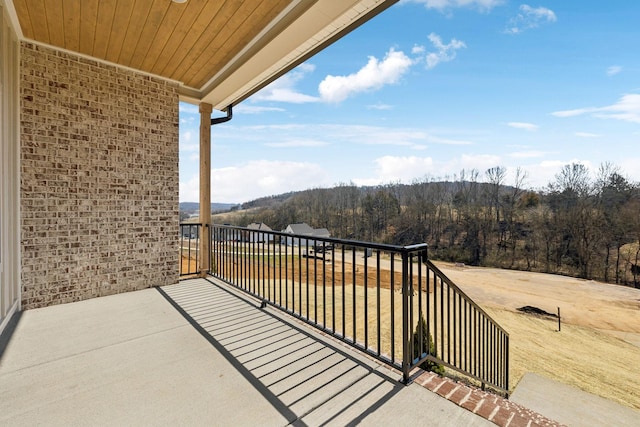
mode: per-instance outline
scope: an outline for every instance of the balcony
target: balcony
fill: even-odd
[[[272,307],[260,308],[260,301],[216,279],[191,279],[172,285],[22,312],[8,340],[0,343],[0,425],[343,425],[361,422],[367,425],[389,425],[397,423],[416,425],[492,425],[488,421],[446,400],[415,383],[405,387],[399,372],[344,345]]]
[[[140,424],[149,425],[202,424],[231,425],[385,425],[401,423],[415,425],[560,425],[525,407],[468,385],[469,381],[495,390],[508,369],[508,336],[499,337],[502,330],[428,261],[424,244],[404,248],[360,242],[269,233],[228,226],[197,227],[199,231],[181,233],[183,258],[192,257],[180,265],[186,274],[194,276],[202,261],[202,252],[197,249],[200,238],[212,239],[211,272],[204,278],[187,278],[175,284],[20,312],[0,337],[0,425]],[[465,376],[462,383],[416,368],[427,360],[444,366],[448,375]],[[427,349],[423,340],[409,332],[421,323],[428,330],[434,344]],[[544,383],[545,395],[556,393]],[[572,397],[563,390],[563,399]]]

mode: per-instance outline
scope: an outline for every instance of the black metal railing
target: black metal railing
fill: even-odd
[[[200,238],[202,235],[202,223],[180,223],[180,276],[187,276],[199,274],[201,271],[201,263]]]
[[[411,366],[420,365],[425,359],[442,364],[481,382],[482,386],[489,385],[508,394],[509,372],[509,334],[429,260],[425,259],[420,263],[409,266],[409,270],[417,268],[418,285],[412,287],[408,297],[410,306],[418,305],[418,320],[411,318],[415,310],[409,310],[409,325],[414,325],[422,319],[433,340],[433,346],[419,341],[419,348],[426,350],[411,362]],[[418,353],[413,347],[410,354]],[[412,341],[412,345],[416,345],[416,341]],[[418,334],[419,340],[423,338]]]
[[[507,332],[427,259],[427,245],[400,246],[255,230],[231,226],[213,225],[211,229],[211,275],[262,299],[264,303],[281,309],[384,362],[402,370],[404,380],[408,382],[413,368],[428,360],[442,365],[504,392],[508,392],[508,376],[509,338]]]

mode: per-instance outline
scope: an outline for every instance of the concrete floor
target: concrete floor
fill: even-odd
[[[405,386],[399,382],[399,374],[318,333],[272,308],[260,309],[258,301],[225,286],[200,279],[194,279],[158,289],[151,289],[22,312],[11,335],[5,333],[0,342],[0,425],[232,425],[236,426],[333,425],[361,424],[366,425],[486,426],[493,424],[416,384]]]
[[[576,388],[533,373],[527,373],[520,382],[511,397],[511,401],[522,405],[568,426],[608,427],[612,426],[625,427],[640,427],[640,412],[603,398],[583,391]]]

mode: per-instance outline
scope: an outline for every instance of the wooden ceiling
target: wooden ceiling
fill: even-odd
[[[186,100],[212,102],[217,109],[226,102],[237,103],[319,50],[398,0],[189,0],[183,4],[168,0],[12,0],[23,38],[69,50],[180,82],[182,94]],[[245,72],[243,76],[229,80],[230,76],[249,63],[254,70]],[[226,81],[233,82],[229,88],[221,87]],[[217,96],[210,96],[213,90]]]

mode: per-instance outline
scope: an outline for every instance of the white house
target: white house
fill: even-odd
[[[253,231],[251,231],[246,233],[243,239],[246,242],[255,243],[268,242],[272,242],[274,238],[274,234],[264,233],[273,231],[269,226],[263,223],[252,223],[245,227]]]
[[[315,229],[304,223],[289,224],[283,232],[289,234],[311,236],[312,238],[306,239],[291,237],[286,237],[286,246],[301,246],[314,245],[313,238],[329,238],[331,233],[325,228]]]

